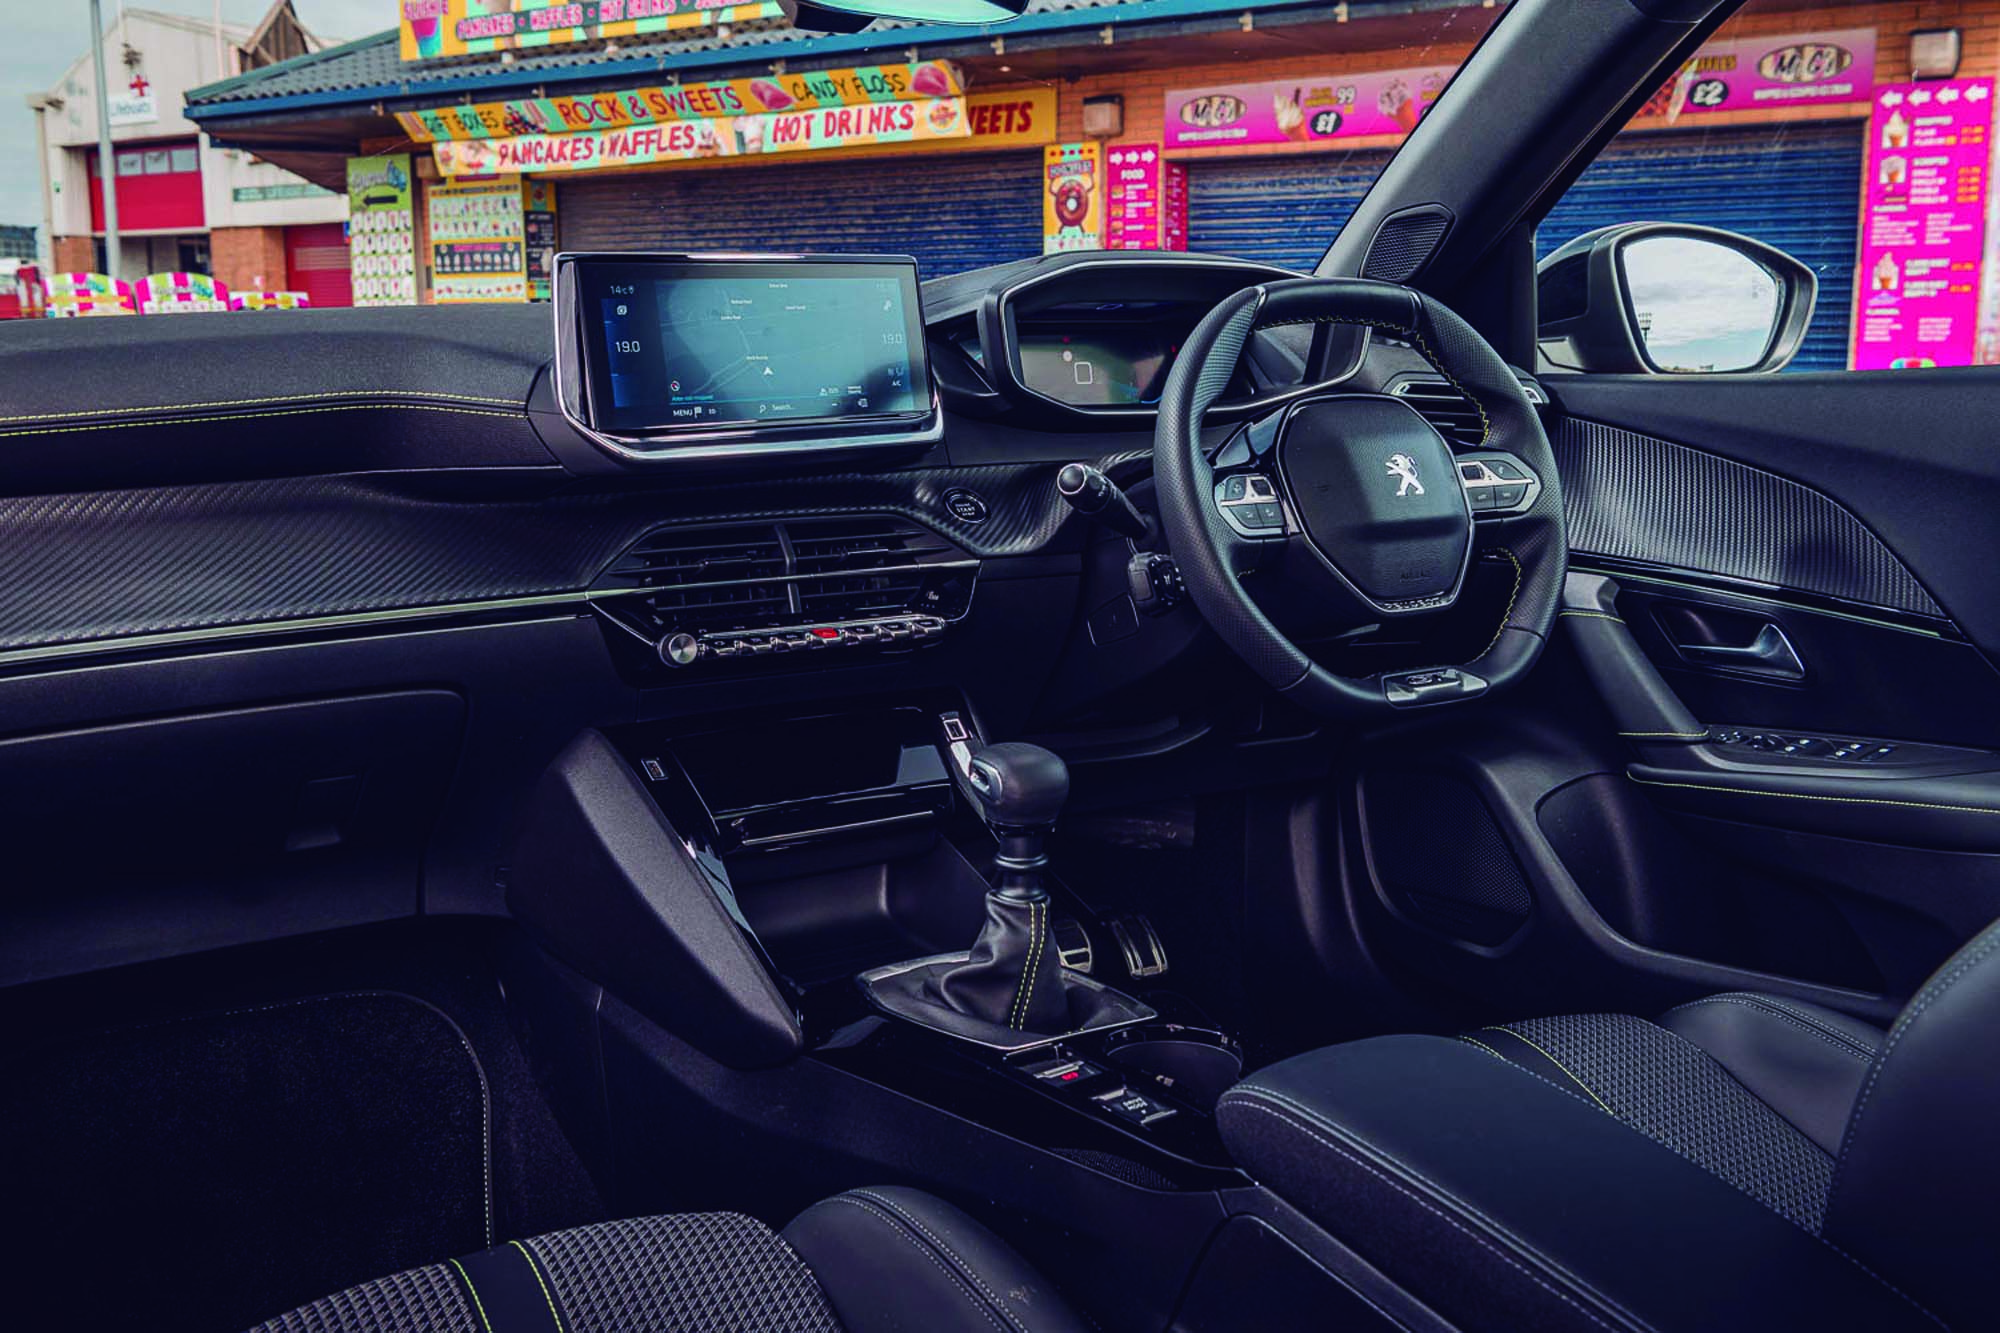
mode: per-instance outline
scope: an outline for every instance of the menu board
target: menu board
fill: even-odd
[[[363,307],[404,306],[417,304],[416,256],[410,159],[408,155],[350,158],[347,168],[349,207],[348,233],[353,305]]]
[[[1106,153],[1106,249],[1186,249],[1186,168],[1165,160],[1159,143],[1113,144]]]
[[[1887,86],[1877,90],[1868,127],[1862,236],[1857,273],[1850,367],[1857,370],[1963,365],[1974,362],[1991,154],[1993,79],[1977,78]]]
[[[552,300],[552,270],[553,256],[559,247],[556,208],[556,188],[552,181],[527,176],[522,183],[529,301],[546,302]]]
[[[434,184],[427,193],[432,264],[432,297],[436,304],[525,302],[528,298],[525,225],[522,188],[518,178],[510,177],[491,182]]]

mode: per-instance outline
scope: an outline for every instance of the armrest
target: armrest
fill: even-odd
[[[1736,1188],[1566,1090],[1470,1044],[1439,1037],[1399,1035],[1328,1048],[1266,1068],[1225,1095],[1217,1113],[1222,1136],[1240,1166],[1461,1328],[1696,1331],[1793,1327],[1887,1330],[1939,1328],[1937,1321],[1846,1255]]]

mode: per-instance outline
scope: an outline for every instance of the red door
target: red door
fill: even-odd
[[[349,249],[342,223],[330,223],[288,227],[285,232],[289,289],[306,293],[313,307],[352,306],[352,291]]]

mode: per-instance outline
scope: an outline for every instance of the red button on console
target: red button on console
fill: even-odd
[[[814,637],[826,640],[834,640],[840,638],[840,631],[830,628],[815,628],[809,631]]]

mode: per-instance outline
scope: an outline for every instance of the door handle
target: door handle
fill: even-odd
[[[1773,623],[1766,623],[1759,630],[1751,643],[1743,646],[1704,644],[1675,644],[1676,651],[1689,661],[1704,662],[1750,673],[1801,681],[1806,675],[1804,665],[1793,645],[1780,627]]]

